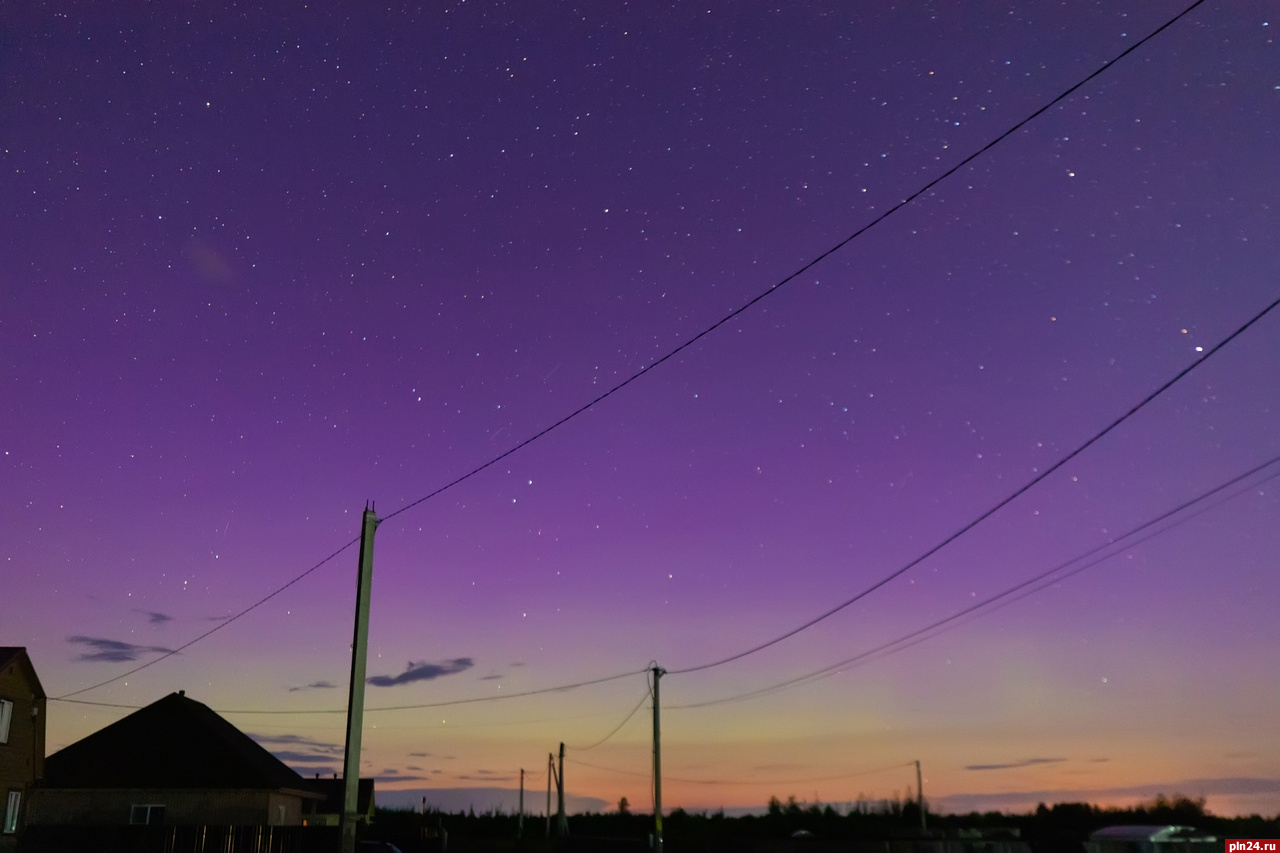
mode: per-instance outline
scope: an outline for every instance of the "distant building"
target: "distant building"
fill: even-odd
[[[46,696],[25,648],[0,646],[0,793],[4,798],[0,814],[4,818],[0,830],[0,850],[15,849],[18,834],[22,831],[30,793],[34,786],[44,775]]]
[[[29,826],[102,826],[140,824],[250,826],[301,826],[304,814],[323,798],[305,779],[212,710],[179,691],[141,709],[46,758],[43,784],[32,791],[26,819]]]
[[[328,778],[318,778],[308,781],[308,785],[319,794],[323,795],[324,799],[316,803],[313,812],[304,815],[303,820],[304,825],[313,826],[339,826],[344,808],[345,794],[345,782],[341,777]],[[358,822],[366,825],[372,822],[375,813],[374,800],[374,778],[362,778],[358,780],[357,797],[357,808]]]

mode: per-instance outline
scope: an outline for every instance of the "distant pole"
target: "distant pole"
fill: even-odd
[[[926,831],[926,824],[925,805],[923,796],[921,766],[919,759],[914,761],[915,765],[917,778],[917,796],[918,808],[920,816],[920,826],[922,831]]]
[[[557,837],[563,838],[568,836],[567,816],[565,806],[564,766],[565,750],[565,744],[561,742],[559,748],[559,771],[557,777],[558,803],[557,822]]]
[[[662,779],[661,766],[660,709],[659,691],[660,679],[667,672],[655,664],[652,669],[653,679],[653,780],[654,802],[654,843],[653,850],[657,853],[663,853],[663,812],[661,794],[661,783]]]
[[[355,853],[358,815],[358,793],[366,664],[374,533],[379,522],[374,511],[367,505],[363,513],[359,555],[359,563],[354,634],[352,652],[345,747],[343,766],[344,790],[344,804],[341,820],[340,853]]]
[[[550,839],[551,833],[551,787],[552,777],[554,773],[554,756],[549,752],[548,757],[547,788],[546,809],[546,837]]]
[[[517,838],[522,837],[523,831],[524,807],[525,771],[522,767],[520,773],[519,811],[517,831]]]

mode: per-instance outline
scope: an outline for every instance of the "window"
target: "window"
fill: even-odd
[[[139,825],[155,825],[163,823],[165,805],[145,804],[143,805],[132,805],[130,815],[130,824]]]
[[[8,792],[6,809],[4,814],[3,831],[4,834],[12,834],[16,833],[18,824],[19,810],[21,802],[21,792],[16,790],[12,790]]]
[[[12,715],[13,705],[12,701],[0,699],[0,744],[8,743],[9,739],[10,724]]]

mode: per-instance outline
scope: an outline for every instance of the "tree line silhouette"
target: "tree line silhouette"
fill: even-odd
[[[1021,840],[1035,853],[1082,853],[1082,843],[1095,829],[1118,824],[1188,825],[1215,833],[1219,837],[1280,838],[1280,816],[1219,817],[1205,810],[1205,798],[1160,794],[1152,800],[1130,808],[1101,807],[1085,803],[1040,804],[1032,813],[974,812],[963,814],[936,814],[925,809],[927,829],[922,830],[918,805],[913,799],[899,798],[837,805],[773,797],[764,813],[732,816],[722,812],[673,810],[664,817],[665,847],[671,853],[716,853],[745,850],[825,850],[830,843],[845,844],[835,849],[856,850],[857,841],[946,839]],[[522,839],[517,837],[518,815],[501,810],[458,813],[379,809],[369,835],[395,843],[406,853],[441,850],[438,839],[447,834],[449,851],[534,851],[607,849],[622,852],[648,850],[653,814],[636,811],[623,799],[615,811],[570,815],[568,840],[548,839],[545,815],[524,815]],[[424,841],[423,827],[431,829]]]

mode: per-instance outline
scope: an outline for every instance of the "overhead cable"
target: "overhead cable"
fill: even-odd
[[[914,201],[1061,102],[1202,4],[1206,0],[1195,0],[1190,5],[1142,38],[995,137],[847,236],[749,300],[664,354],[561,418],[494,457],[389,514],[382,520],[388,520],[421,504],[458,485],[503,460],[579,416],[656,368],[672,359],[778,290],[798,278]]]
[[[559,692],[563,692],[643,674],[649,670],[645,669],[543,688],[509,693],[434,702],[364,708],[365,713],[371,713],[426,709],[491,702]],[[339,708],[315,709],[214,709],[218,714],[263,715],[292,715],[347,714],[346,706]],[[62,701],[72,704],[137,710],[143,706],[70,699],[65,697],[50,697],[51,701]]]
[[[750,778],[732,779],[693,779],[663,774],[663,780],[700,785],[790,785],[837,781],[871,775],[876,775],[890,771],[915,766],[913,761],[836,775],[798,779],[754,779]],[[624,775],[644,777],[651,773],[610,768],[574,759],[575,764],[597,770]]]
[[[505,451],[380,519],[389,520],[427,501],[477,475],[579,416],[693,345],[808,271],[920,197],[1055,106],[1204,3],[1206,0],[1195,0],[1191,4],[1071,86],[947,169],[849,235],[665,354],[546,427],[512,446]],[[282,592],[358,541],[357,536],[334,553],[254,604],[185,644],[121,675],[55,698],[64,699],[100,688],[169,658],[209,636]],[[729,662],[736,657],[672,673],[688,672]],[[737,656],[742,657],[785,639],[789,634],[755,649],[749,650]]]
[[[924,552],[855,595],[798,626],[778,636],[730,656],[703,664],[670,670],[668,674],[679,675],[705,670],[739,660],[775,645],[812,627],[869,595],[907,572],[964,535],[1055,472],[1119,426],[1215,354],[1230,342],[1260,320],[1280,304],[1279,298],[1272,302],[1199,357],[1091,437],[1005,497]]]
[[[275,597],[332,560],[359,541],[358,535],[347,542],[323,559],[273,591],[242,610],[220,621],[217,625],[175,649],[169,650],[158,657],[114,677],[63,695],[49,698],[60,701],[97,689],[125,678],[180,653],[186,649],[224,628]]]
[[[1276,456],[1159,515],[1145,521],[1113,539],[948,616],[897,638],[820,669],[765,687],[719,699],[667,706],[673,709],[688,709],[729,703],[762,696],[793,686],[810,683],[833,674],[851,665],[894,654],[937,636],[944,627],[972,614],[985,615],[1058,583],[1110,559],[1117,555],[1166,532],[1280,475],[1279,469],[1233,494],[1222,496],[1225,492],[1252,478],[1267,468],[1280,463],[1280,456]],[[1212,497],[1222,497],[1220,501],[1191,513],[1186,511]],[[1156,526],[1175,518],[1167,527]],[[1145,536],[1133,539],[1145,531]],[[1069,572],[1063,570],[1075,565]]]
[[[652,695],[652,686],[648,685],[646,691],[635,706],[606,736],[587,746],[576,746],[572,744],[567,745],[568,749],[578,752],[584,752],[597,748],[612,739],[640,710]]]

